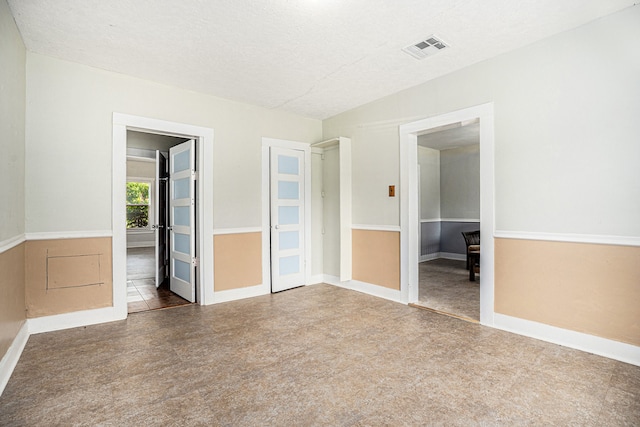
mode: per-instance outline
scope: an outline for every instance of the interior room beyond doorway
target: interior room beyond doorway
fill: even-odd
[[[476,272],[475,262],[467,263],[467,246],[462,232],[480,231],[480,166],[479,119],[433,128],[418,137],[419,190],[420,222],[420,254],[418,304],[435,311],[474,321],[480,321],[480,294],[479,273],[471,280],[470,270]]]
[[[131,131],[127,131],[127,312],[131,313],[188,304],[190,302],[171,291],[169,287],[169,278],[168,248],[166,244],[167,229],[168,195],[160,196],[160,192],[168,192],[166,182],[161,182],[166,174],[158,175],[158,168],[166,169],[166,161],[170,148],[185,142],[185,138]],[[157,233],[162,233],[162,239],[157,238]],[[158,156],[162,156],[163,161],[159,163]],[[163,214],[163,220],[158,219]]]

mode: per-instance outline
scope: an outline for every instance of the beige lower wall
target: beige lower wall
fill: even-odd
[[[97,238],[37,240],[26,242],[25,257],[25,277],[27,317],[31,318],[112,306],[113,302],[112,291],[112,242],[110,237]]]
[[[352,230],[352,278],[356,280],[400,291],[400,233],[393,231],[361,230]]]
[[[495,239],[495,312],[635,345],[640,345],[640,247],[508,239]]]
[[[224,234],[214,236],[214,290],[219,291],[242,288],[262,284],[262,235],[259,231],[250,233]]]
[[[0,278],[0,359],[5,355],[26,319],[25,302],[25,244],[22,243],[4,252],[0,253]]]

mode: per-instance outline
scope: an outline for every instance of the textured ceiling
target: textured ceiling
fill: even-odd
[[[360,105],[571,28],[633,5],[633,0],[225,0],[9,0],[9,4],[28,50],[38,53],[239,101],[319,119],[324,119]],[[402,52],[402,48],[431,34],[437,34],[452,47],[424,60],[417,60]]]

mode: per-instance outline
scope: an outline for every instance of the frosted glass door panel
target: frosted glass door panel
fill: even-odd
[[[281,206],[278,208],[279,220],[279,225],[299,224],[300,218],[299,211],[299,207],[295,206]]]
[[[174,225],[190,226],[190,215],[191,211],[190,207],[182,206],[177,206],[179,207],[174,207],[173,211],[174,215]]]
[[[174,251],[186,254],[190,254],[190,236],[186,234],[180,234],[176,233],[174,236]]]
[[[297,157],[288,156],[284,155],[278,155],[278,173],[281,174],[299,175],[299,168],[298,163],[299,161]]]
[[[299,199],[299,186],[298,182],[282,181],[278,181],[278,193],[280,199]]]
[[[191,178],[182,178],[184,179],[174,180],[174,194],[175,198],[179,199],[184,198],[188,198],[190,194],[189,192],[190,188],[189,187],[191,183]]]
[[[299,231],[286,231],[279,233],[279,250],[283,250],[294,249],[298,248],[300,245]]]
[[[296,255],[296,256],[283,257],[279,259],[279,264],[280,276],[284,276],[293,274],[300,273],[300,256]]]
[[[175,260],[174,264],[175,276],[180,279],[186,282],[190,282],[190,264],[179,260]]]
[[[190,169],[190,155],[189,151],[184,151],[175,155],[173,159],[173,172],[178,172],[188,170]]]

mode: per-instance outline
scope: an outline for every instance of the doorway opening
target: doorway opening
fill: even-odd
[[[132,313],[191,304],[189,292],[182,296],[172,288],[170,230],[170,217],[171,212],[169,188],[170,152],[190,139],[186,138],[127,130],[127,137],[126,231],[127,237],[127,312]]]
[[[411,304],[420,304],[420,281],[419,266],[421,254],[421,244],[425,239],[420,237],[421,221],[420,213],[421,203],[419,196],[418,151],[418,139],[423,135],[463,126],[478,121],[479,161],[479,227],[482,238],[480,245],[479,270],[482,278],[479,282],[479,319],[481,324],[493,326],[494,308],[494,244],[493,240],[494,220],[494,135],[493,104],[489,103],[428,118],[400,126],[401,218],[401,292],[403,300]],[[461,234],[457,244],[465,244]],[[449,219],[441,214],[438,220]],[[466,261],[462,261],[463,268]]]
[[[127,289],[127,131],[176,137],[189,140],[169,150],[169,175],[166,182],[169,189],[169,201],[168,206],[171,211],[166,227],[170,232],[167,244],[169,255],[168,277],[180,286],[188,282],[189,294],[186,298],[182,292],[174,291],[190,301],[204,305],[214,303],[213,264],[213,129],[137,116],[113,113],[113,149],[112,158],[113,170],[112,193],[113,309],[112,320],[123,319],[128,315]]]
[[[418,275],[418,300],[416,306],[478,323],[480,319],[480,299],[479,268],[474,255],[472,260],[468,259],[468,248],[467,241],[479,244],[480,228],[480,162],[479,119],[474,119],[433,128],[420,133],[417,139],[418,177],[419,237],[420,259]]]

